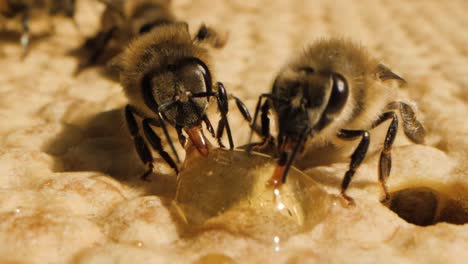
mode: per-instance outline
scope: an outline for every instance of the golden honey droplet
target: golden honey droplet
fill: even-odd
[[[195,152],[187,156],[183,169],[179,175],[177,191],[173,206],[181,217],[183,225],[182,229],[190,233],[213,229],[221,229],[242,236],[248,236],[272,245],[275,250],[279,250],[279,241],[284,242],[292,235],[309,230],[324,219],[331,205],[332,200],[328,194],[323,190],[308,176],[294,168],[290,170],[287,182],[276,188],[267,185],[276,166],[276,160],[268,156],[255,153],[249,154],[243,151],[234,151],[223,149],[211,149],[209,155],[205,157]]]

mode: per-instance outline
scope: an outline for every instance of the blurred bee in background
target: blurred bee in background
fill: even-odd
[[[176,162],[163,148],[160,138],[151,126],[161,127],[177,162],[181,161],[169,135],[166,122],[176,129],[181,146],[185,146],[188,142],[184,131],[199,153],[205,156],[209,153],[209,144],[203,132],[202,123],[206,125],[207,130],[217,139],[220,147],[224,147],[220,139],[226,130],[231,150],[234,145],[227,116],[228,112],[228,99],[234,99],[237,106],[246,120],[250,122],[251,118],[245,105],[236,96],[228,95],[222,83],[218,82],[213,86],[214,77],[210,69],[210,63],[211,59],[207,49],[201,47],[202,38],[191,39],[187,23],[180,22],[173,23],[163,23],[145,34],[134,39],[126,49],[113,60],[113,65],[120,72],[120,81],[129,100],[129,104],[125,108],[125,117],[127,126],[134,141],[135,147],[140,158],[148,168],[141,178],[146,179],[153,170],[153,157],[145,141],[141,135],[136,116],[142,119],[141,125],[144,135],[149,143],[175,172],[179,172]],[[209,102],[212,97],[216,98],[217,106],[221,116],[216,133],[211,124],[206,112]]]
[[[28,51],[30,40],[30,29],[29,22],[32,13],[39,12],[45,12],[46,15],[53,16],[62,15],[68,18],[74,19],[76,0],[0,0],[0,16],[8,19],[18,17],[20,17],[22,25],[22,35],[20,39],[21,46],[22,46],[24,56]],[[74,24],[76,25],[76,23],[73,19]]]
[[[99,64],[105,64],[116,55],[120,53],[128,44],[134,38],[144,34],[156,27],[178,22],[170,7],[170,0],[99,0],[106,6],[101,18],[101,24],[100,29],[95,36],[88,38],[82,46],[82,50],[85,50],[87,54],[80,63],[76,73],[89,66]],[[210,43],[214,47],[219,48],[225,45],[226,39],[209,27],[202,25],[199,30],[194,39],[195,41],[200,40],[206,43]]]
[[[274,82],[271,93],[262,94],[258,100],[252,124],[254,127],[260,112],[261,118],[261,135],[263,139],[260,145],[275,141],[270,134],[269,110],[275,111],[279,131],[275,142],[279,157],[271,182],[276,188],[285,182],[288,171],[298,155],[306,150],[325,143],[330,143],[336,146],[343,145],[343,140],[355,140],[360,138],[360,142],[352,154],[349,168],[345,174],[341,186],[341,196],[351,205],[354,200],[345,193],[354,174],[364,159],[368,150],[370,139],[369,131],[384,122],[390,120],[379,162],[379,181],[384,193],[384,200],[389,198],[386,182],[391,170],[391,149],[397,133],[400,113],[404,134],[415,143],[423,143],[425,131],[410,105],[396,100],[397,92],[395,87],[387,84],[387,80],[396,80],[400,83],[405,83],[404,79],[397,75],[373,58],[361,47],[349,41],[337,39],[318,40],[281,70]],[[250,144],[248,150],[255,144]]]

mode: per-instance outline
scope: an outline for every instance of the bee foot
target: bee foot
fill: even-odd
[[[390,197],[388,193],[385,193],[384,197],[381,199],[380,200],[381,203],[384,204],[388,203],[390,199]]]
[[[147,182],[151,182],[151,180],[149,178],[150,174],[151,175],[153,171],[153,166],[150,162],[149,169],[141,176],[140,177],[141,180]]]
[[[343,199],[341,199],[344,204],[345,207],[351,207],[355,206],[355,202],[354,199],[344,193],[341,193],[341,198]]]

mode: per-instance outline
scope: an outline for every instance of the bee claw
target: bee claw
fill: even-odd
[[[341,193],[341,197],[343,202],[344,202],[345,207],[353,207],[355,206],[355,202],[354,199],[344,193]]]
[[[384,204],[388,203],[390,201],[390,197],[388,193],[385,193],[384,197],[381,199],[380,200],[381,203]]]
[[[149,180],[148,178],[149,174],[146,174],[146,173],[140,177],[141,180],[145,182],[151,182],[150,178]]]
[[[257,145],[253,147],[255,148],[258,149],[263,149],[271,146],[275,146],[274,137],[270,135]]]
[[[141,180],[147,182],[151,182],[151,180],[149,178],[150,175],[152,174],[154,166],[150,162],[148,170],[141,176],[140,177]]]
[[[144,173],[140,178],[142,181],[147,182],[151,182],[150,178],[149,180],[149,175],[152,173]]]

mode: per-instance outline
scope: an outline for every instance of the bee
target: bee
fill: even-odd
[[[406,81],[367,53],[363,47],[348,40],[332,38],[316,41],[279,72],[273,84],[271,93],[260,94],[251,126],[255,125],[260,113],[262,145],[271,142],[269,111],[275,111],[278,130],[275,146],[278,152],[278,161],[270,183],[277,187],[286,181],[286,177],[298,154],[325,143],[330,143],[336,146],[342,146],[345,141],[360,139],[359,144],[352,154],[350,163],[341,185],[341,195],[347,203],[352,204],[354,200],[345,193],[354,174],[365,157],[370,143],[370,130],[390,119],[379,161],[379,182],[384,193],[384,201],[389,198],[386,182],[391,171],[391,148],[397,134],[400,118],[404,132],[409,139],[416,143],[424,143],[425,129],[417,119],[414,111],[408,103],[397,100],[397,88],[389,84],[389,80],[395,80],[402,84]],[[254,129],[249,136],[251,140]],[[248,149],[252,148],[252,143]]]
[[[0,0],[0,16],[7,18],[21,17],[22,27],[22,35],[20,41],[23,50],[23,54],[26,54],[28,50],[30,42],[29,22],[31,13],[38,11],[42,11],[51,16],[62,15],[73,20],[76,6],[75,0],[4,0]]]
[[[148,168],[141,178],[145,180],[153,170],[153,158],[150,151],[141,134],[136,119],[136,115],[142,119],[141,125],[144,135],[150,144],[173,170],[178,174],[179,170],[175,161],[163,148],[160,136],[153,130],[151,126],[161,127],[177,162],[181,162],[169,135],[166,123],[176,129],[181,146],[188,144],[184,131],[198,151],[205,156],[209,154],[209,144],[203,132],[202,123],[206,125],[207,130],[217,139],[220,147],[225,147],[220,140],[225,130],[227,134],[230,148],[233,149],[234,145],[227,116],[228,112],[228,99],[234,99],[238,108],[246,120],[250,122],[251,118],[246,107],[239,98],[232,95],[228,95],[224,86],[220,81],[213,85],[214,77],[210,69],[210,63],[211,59],[208,51],[198,41],[191,38],[187,24],[179,22],[162,25],[133,40],[129,46],[119,55],[115,58],[113,63],[120,75],[120,82],[130,103],[125,107],[125,116],[126,124],[134,141],[135,147],[140,158]],[[221,116],[216,133],[211,124],[206,112],[210,98],[216,98],[217,106]]]
[[[83,68],[100,63],[105,64],[124,49],[132,39],[142,35],[157,27],[164,25],[178,22],[170,7],[171,0],[99,0],[106,5],[101,17],[101,24],[100,29],[96,35],[87,39],[82,47],[88,54],[78,68],[77,73],[79,73]],[[211,42],[212,46],[219,48],[225,44],[225,39],[212,28],[202,25],[197,34],[195,40],[199,40],[207,43]]]

